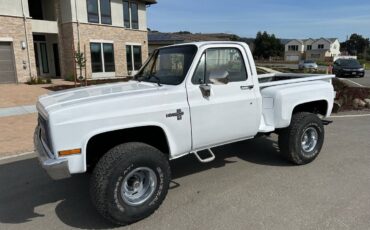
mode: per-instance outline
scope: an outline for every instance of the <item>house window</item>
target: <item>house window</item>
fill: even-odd
[[[324,49],[324,44],[319,44],[318,47],[318,49]]]
[[[110,0],[87,0],[88,21],[88,22],[93,23],[110,24],[108,25],[112,24],[111,13],[111,9]]]
[[[140,69],[142,65],[142,61],[141,46],[129,45],[127,45],[126,48],[127,69],[129,71],[136,71]]]
[[[115,72],[114,51],[114,47],[112,43],[90,43],[91,57],[92,72],[94,73],[105,72]]]
[[[289,51],[298,51],[298,45],[289,45],[288,48]]]
[[[307,45],[307,50],[312,50],[312,45]]]
[[[130,2],[128,1],[124,1],[123,4],[124,23],[124,26],[127,28],[135,29],[139,29],[139,23],[138,8],[138,4],[136,3]]]
[[[98,0],[87,0],[87,5],[88,17],[88,21],[94,23],[99,23],[99,19],[98,6]]]
[[[110,0],[100,0],[100,5],[101,23],[104,24],[112,24],[111,13],[111,9]]]

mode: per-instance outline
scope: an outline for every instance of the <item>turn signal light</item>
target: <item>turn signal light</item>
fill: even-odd
[[[65,156],[73,155],[77,154],[81,154],[81,149],[71,149],[73,150],[68,150],[60,151],[58,152],[60,157]]]

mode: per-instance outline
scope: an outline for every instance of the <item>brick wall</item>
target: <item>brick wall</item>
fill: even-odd
[[[85,45],[86,49],[86,57],[87,61],[86,65],[88,78],[92,78],[91,62],[90,55],[90,44],[91,40],[98,40],[113,41],[114,45],[115,71],[116,72],[115,76],[118,77],[127,76],[126,43],[136,43],[141,44],[142,54],[142,62],[144,63],[148,56],[148,50],[147,31],[141,31],[131,30],[120,27],[102,25],[92,24],[80,23],[79,28],[79,34],[82,53]],[[77,23],[66,23],[61,25],[62,29],[60,36],[63,46],[61,48],[63,51],[62,57],[63,61],[62,66],[62,73],[65,78],[65,73],[72,72],[73,67],[72,52],[72,40],[73,40],[75,49],[77,50],[78,44],[78,36]]]
[[[25,26],[24,25],[23,18],[19,17],[4,16],[0,16],[0,38],[9,38],[13,39],[13,46],[15,62],[16,71],[16,75],[19,82],[26,82],[30,77],[37,75],[36,70],[34,51],[32,32],[32,28],[31,23],[29,19],[27,19],[26,24],[28,32],[28,48],[22,50],[21,42],[26,42]],[[27,49],[30,53],[30,64],[28,58],[28,53]],[[24,68],[23,60],[26,62],[26,68]],[[31,76],[30,75],[30,66],[31,68]]]

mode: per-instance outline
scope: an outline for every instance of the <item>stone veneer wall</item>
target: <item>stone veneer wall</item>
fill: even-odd
[[[141,44],[142,54],[142,62],[144,63],[148,56],[148,48],[147,31],[130,30],[121,27],[93,24],[80,23],[79,28],[79,34],[81,47],[81,51],[84,52],[84,45],[86,48],[86,57],[87,61],[86,66],[88,79],[92,78],[90,47],[90,41],[113,41],[114,45],[115,71],[116,72],[115,77],[123,77],[128,75],[127,69],[126,52],[126,43],[136,43]],[[72,44],[72,40],[74,43],[75,50],[77,50],[78,44],[78,34],[77,23],[66,23],[61,25],[62,31],[59,35],[62,42],[62,58],[63,62],[61,68],[63,77],[65,77],[69,74],[73,73]]]
[[[26,21],[26,24],[28,32],[28,44],[26,49],[22,49],[21,42],[26,42],[25,28],[23,20],[25,20],[21,17],[5,16],[0,16],[0,38],[9,38],[13,39],[13,46],[15,62],[16,74],[18,82],[26,82],[30,77],[38,75],[37,74],[35,60],[33,41],[32,32],[32,27],[31,22],[28,18]],[[28,49],[30,53],[30,63],[28,63]],[[24,68],[23,60],[26,62],[26,68]],[[31,68],[31,76],[30,75],[30,66]]]

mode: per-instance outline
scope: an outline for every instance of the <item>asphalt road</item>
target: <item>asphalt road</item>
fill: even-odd
[[[366,70],[365,73],[365,77],[361,78],[345,78],[348,79],[357,83],[363,86],[370,87],[370,70]]]
[[[284,229],[370,229],[370,144],[369,140],[370,116],[350,118],[333,118],[334,123],[326,128],[326,139],[324,147],[320,155],[313,163],[303,166],[292,166],[279,156],[274,135],[271,139],[261,138],[251,141],[245,141],[215,149],[216,160],[207,164],[198,163],[192,155],[172,162],[173,180],[169,193],[164,203],[154,215],[138,223],[120,229],[237,229]],[[69,229],[73,228],[92,229],[114,228],[98,215],[90,202],[88,190],[88,175],[79,175],[63,181],[51,181],[40,168],[35,158],[0,162],[0,229]]]

